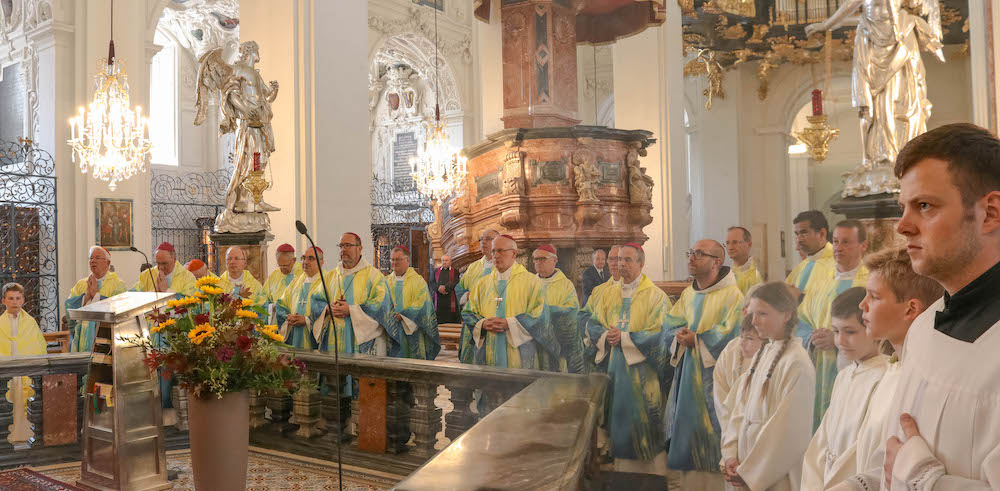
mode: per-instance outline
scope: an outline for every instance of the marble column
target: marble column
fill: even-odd
[[[501,17],[499,11],[499,2],[494,2],[490,5],[496,10],[490,17],[490,24],[478,19],[472,23],[473,31],[474,75],[475,84],[479,87],[478,112],[476,128],[478,132],[467,132],[466,145],[470,146],[485,139],[487,135],[492,134],[503,129],[503,71],[502,63],[497,63],[502,57],[502,40]]]
[[[993,0],[969,0],[969,35],[971,63],[973,122],[987,128],[994,133],[998,133],[998,116],[1000,85],[997,75],[1000,51],[1000,7]]]
[[[371,178],[367,77],[368,59],[368,1],[328,2],[293,0],[276,9],[273,0],[241,0],[240,41],[254,40],[260,45],[261,61],[258,66],[265,80],[277,80],[280,87],[272,122],[276,140],[276,152],[271,156],[275,186],[266,193],[267,199],[283,210],[270,214],[275,243],[293,243],[301,251],[308,244],[295,233],[294,222],[298,218],[307,225],[318,246],[327,253],[326,269],[335,265],[336,245],[341,234],[350,230],[362,238],[365,257],[371,260],[370,207],[369,191]],[[326,24],[336,18],[336,29]]]
[[[650,238],[644,246],[646,257],[645,274],[655,281],[680,279],[686,276],[686,261],[684,253],[689,245],[687,189],[687,166],[685,152],[685,131],[683,119],[683,77],[682,72],[680,12],[676,2],[666,2],[667,11],[665,25],[647,29],[641,33],[618,41],[614,46],[615,125],[621,129],[644,129],[652,131],[657,142],[647,149],[648,154],[640,160],[654,180],[653,196],[652,223],[643,229]]]
[[[577,114],[576,13],[569,2],[554,2],[550,0],[529,0],[521,2],[504,2],[501,8],[503,76],[503,119],[505,128],[563,126],[572,126],[579,123]]]

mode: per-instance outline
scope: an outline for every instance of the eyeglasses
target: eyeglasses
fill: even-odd
[[[361,244],[342,243],[337,246],[341,249],[342,249],[350,247],[361,247]]]
[[[511,248],[508,248],[504,249],[493,249],[492,252],[493,255],[497,255],[504,252],[512,251],[516,251],[516,249]]]
[[[551,259],[554,260],[555,260],[555,258],[545,257],[532,257],[533,262],[540,262]]]
[[[306,262],[312,261],[316,261],[318,259],[314,256],[301,255],[301,261]]]
[[[699,250],[692,251],[687,251],[686,255],[689,259],[693,257],[696,259],[701,259],[705,257],[709,257],[718,259],[720,257],[713,255],[709,254]]]

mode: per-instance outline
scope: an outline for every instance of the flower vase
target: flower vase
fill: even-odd
[[[221,399],[212,393],[205,397],[188,397],[188,418],[191,459],[196,491],[241,491],[246,489],[249,439],[249,397],[247,391],[226,393]]]

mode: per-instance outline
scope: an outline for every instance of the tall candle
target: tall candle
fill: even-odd
[[[812,92],[812,106],[813,116],[818,116],[823,114],[822,90],[818,89],[814,89]]]

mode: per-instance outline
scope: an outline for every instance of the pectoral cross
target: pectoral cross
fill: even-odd
[[[503,302],[504,298],[499,296],[498,296],[493,299],[494,303],[495,301],[498,307],[500,303]]]

